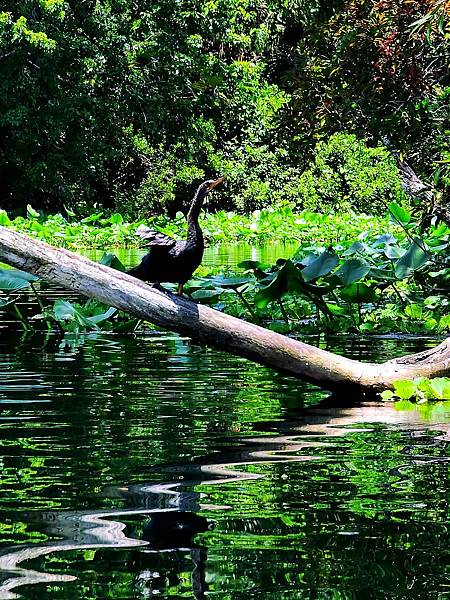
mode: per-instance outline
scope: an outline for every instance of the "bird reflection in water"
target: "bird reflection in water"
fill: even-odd
[[[206,575],[207,553],[206,547],[197,544],[194,539],[197,534],[206,532],[211,527],[207,519],[194,513],[178,512],[154,513],[145,525],[142,536],[145,541],[149,542],[149,547],[143,551],[143,555],[153,551],[178,552],[182,550],[188,550],[193,564],[191,579],[193,597],[198,600],[205,598],[207,590]],[[180,568],[173,567],[168,560],[164,563],[167,567],[167,576],[159,572],[149,571],[142,571],[137,578],[137,582],[140,588],[146,588],[146,591],[161,594],[171,574],[179,572]],[[174,555],[174,562],[178,559]]]
[[[165,552],[164,565],[165,572],[143,569],[136,578],[136,584],[143,595],[154,594],[161,594],[168,585],[175,586],[180,582],[174,580],[174,574],[185,571],[184,565],[180,565],[180,552],[188,552],[193,566],[191,580],[193,598],[200,600],[206,597],[207,587],[206,578],[207,548],[197,543],[194,537],[213,528],[213,523],[197,513],[202,507],[200,503],[200,493],[188,488],[180,488],[176,482],[165,483],[133,485],[123,488],[111,488],[107,490],[108,496],[116,494],[124,498],[132,505],[140,505],[152,511],[144,525],[139,537],[149,544],[139,551],[139,558],[145,561],[146,556]]]

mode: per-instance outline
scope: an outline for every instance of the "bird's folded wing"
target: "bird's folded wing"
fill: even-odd
[[[144,225],[140,225],[136,231],[136,235],[146,242],[146,246],[152,247],[156,246],[170,248],[176,244],[176,240],[160,232],[155,231]]]

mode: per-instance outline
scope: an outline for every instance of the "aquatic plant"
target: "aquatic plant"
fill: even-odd
[[[381,396],[383,400],[407,400],[414,401],[418,403],[423,403],[432,400],[450,400],[450,378],[446,377],[432,378],[424,378],[423,377],[410,380],[399,380],[394,383],[394,391],[388,390],[382,392]]]
[[[223,211],[201,214],[200,223],[208,244],[242,241],[255,244],[272,242],[298,241],[304,244],[348,244],[359,235],[365,232],[370,236],[381,230],[399,230],[386,218],[355,214],[351,212],[323,214],[307,211],[296,212],[291,204],[281,204],[276,207],[253,211],[247,215]],[[4,210],[0,210],[0,225],[7,226],[56,246],[77,249],[81,247],[86,248],[107,249],[115,247],[137,247],[141,242],[134,232],[143,223],[165,234],[175,237],[184,237],[186,233],[186,223],[184,215],[180,212],[171,220],[161,216],[152,217],[144,221],[127,222],[119,212],[107,217],[100,211],[78,221],[71,212],[65,216],[60,214],[46,215],[28,206],[28,218],[18,217],[12,220]]]
[[[410,333],[424,332],[441,333],[450,330],[449,301],[447,291],[450,279],[450,229],[444,224],[436,224],[425,234],[421,235],[411,213],[393,202],[390,206],[391,219],[403,227],[400,236],[385,232],[373,239],[365,232],[353,244],[323,247],[302,245],[291,259],[278,259],[274,265],[269,266],[253,261],[244,261],[239,266],[245,273],[238,278],[206,277],[190,283],[190,290],[194,299],[232,312],[237,315],[265,322],[268,327],[281,331],[298,331],[305,333],[318,330],[340,332],[353,330],[362,333],[385,333],[395,331]]]

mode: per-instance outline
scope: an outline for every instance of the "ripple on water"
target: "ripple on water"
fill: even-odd
[[[445,405],[398,410],[394,405],[375,402],[354,405],[354,398],[339,398],[317,405],[326,395],[309,386],[225,353],[202,349],[179,336],[150,334],[128,337],[86,336],[71,350],[53,340],[22,339],[11,331],[7,341],[0,337],[0,461],[0,527],[3,545],[0,555],[0,598],[47,596],[51,598],[151,597],[283,598],[445,597],[448,591],[448,454],[450,412]],[[326,342],[327,348],[373,360],[417,349],[415,340],[379,340],[376,357],[370,354],[374,344],[340,339]]]

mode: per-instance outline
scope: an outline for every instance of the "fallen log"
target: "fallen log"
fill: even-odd
[[[188,336],[199,342],[249,359],[287,374],[313,383],[324,389],[333,390],[345,388],[374,391],[392,388],[394,381],[422,376],[427,377],[450,375],[450,337],[434,348],[420,353],[399,358],[380,364],[359,362],[312,346],[220,312],[171,293],[158,290],[130,276],[94,262],[65,249],[56,248],[0,225],[0,261],[38,276],[47,281],[100,301],[169,330]]]

